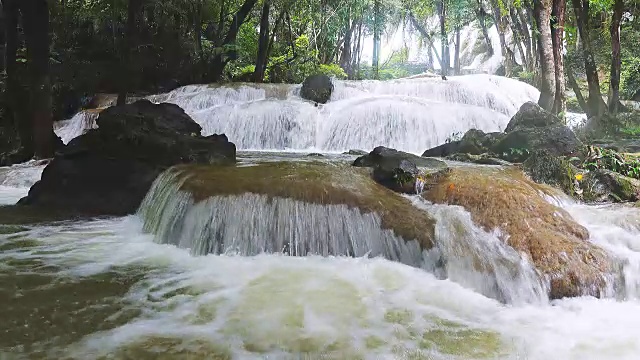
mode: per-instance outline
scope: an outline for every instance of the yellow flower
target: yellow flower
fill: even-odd
[[[576,180],[581,181],[583,179],[583,175],[581,174],[576,174],[575,177]]]

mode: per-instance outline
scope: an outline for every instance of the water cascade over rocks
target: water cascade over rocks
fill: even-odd
[[[439,78],[402,79],[391,81],[334,81],[335,88],[328,104],[317,105],[300,97],[300,85],[272,84],[242,84],[230,86],[206,85],[191,85],[179,88],[169,93],[148,97],[152,102],[169,102],[179,105],[202,126],[204,136],[222,132],[242,150],[311,150],[340,152],[355,148],[368,149],[381,145],[419,154],[426,149],[443,143],[454,134],[474,128],[488,132],[503,131],[510,118],[525,101],[537,101],[539,94],[534,87],[516,80],[488,75],[468,75],[448,78],[445,82]],[[78,115],[56,131],[66,140],[80,133],[80,129],[93,126]]]

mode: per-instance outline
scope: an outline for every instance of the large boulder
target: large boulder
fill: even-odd
[[[528,102],[523,105],[506,127],[505,135],[502,139],[492,146],[492,151],[507,160],[512,161],[511,157],[523,158],[537,150],[546,150],[553,155],[566,156],[573,156],[578,154],[584,149],[584,145],[576,136],[573,131],[563,124],[558,118],[544,110],[534,103]]]
[[[527,258],[550,285],[549,296],[554,299],[558,298],[587,295],[594,296],[603,296],[610,285],[606,279],[615,279],[619,269],[616,262],[607,253],[590,242],[588,230],[576,222],[566,211],[548,202],[543,195],[555,194],[554,189],[533,182],[525,178],[521,172],[512,168],[504,169],[493,167],[464,167],[453,169],[436,184],[428,188],[422,195],[428,200],[436,203],[462,206],[471,213],[472,219],[487,231],[498,230],[502,240]]]
[[[449,142],[425,151],[421,156],[430,157],[446,157],[455,154],[464,153],[462,154],[478,155],[486,153],[490,151],[490,148],[504,136],[502,133],[486,133],[480,130],[474,129],[469,129],[460,140]]]
[[[28,195],[18,204],[70,211],[82,215],[123,215],[135,212],[156,177],[164,170],[173,165],[188,163],[211,164],[229,164],[235,162],[236,148],[224,135],[213,135],[205,138],[200,135],[201,128],[176,104],[153,104],[145,99],[129,105],[108,108],[102,112],[97,120],[98,127],[71,141],[51,162],[44,170],[41,179],[30,190]]]
[[[326,75],[320,74],[316,74],[318,75],[313,75],[306,78],[302,85],[301,92],[300,94],[302,98],[318,103],[325,104],[330,100],[334,87],[334,86],[330,78]]]
[[[395,191],[405,193],[417,193],[421,191],[422,187],[424,170],[419,170],[418,167],[436,170],[446,168],[446,164],[440,160],[423,157],[389,148],[380,146],[376,148],[368,154],[360,157],[354,161],[353,166],[360,167],[369,167],[373,168],[373,178],[379,183]]]

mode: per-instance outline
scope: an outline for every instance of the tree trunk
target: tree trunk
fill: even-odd
[[[524,37],[524,41],[527,54],[526,67],[528,71],[533,71],[533,67],[535,55],[534,54],[532,40],[529,30],[528,26],[528,22],[521,8],[515,8],[515,11],[518,17],[521,28],[522,33]]]
[[[606,105],[602,98],[597,69],[589,35],[590,31],[589,18],[589,0],[572,0],[579,35],[582,40],[582,46],[584,55],[585,69],[588,85],[589,93],[587,102],[589,109],[588,116],[600,116],[604,114],[606,110]]]
[[[503,58],[505,70],[505,76],[511,76],[512,70],[512,65],[510,52],[506,40],[505,32],[507,27],[506,20],[501,14],[501,11],[497,0],[492,0],[491,3],[493,9],[495,24],[499,37],[501,47],[501,51]]]
[[[556,80],[553,48],[553,44],[551,30],[551,25],[552,0],[542,0],[540,1],[535,1],[534,10],[538,30],[538,47],[540,56],[541,72],[540,97],[538,103],[541,107],[548,111],[552,111],[554,106],[556,89],[555,78]]]
[[[379,71],[380,49],[381,28],[380,19],[380,0],[374,0],[374,37],[372,67],[373,73],[375,79],[379,79]]]
[[[128,9],[125,40],[124,43],[124,47],[121,52],[123,61],[121,65],[122,71],[121,75],[120,88],[117,100],[117,105],[125,105],[127,94],[132,84],[132,79],[136,70],[134,66],[135,60],[132,55],[137,44],[137,31],[138,15],[142,9],[142,0],[129,0],[128,5]]]
[[[624,9],[624,4],[623,0],[615,0],[613,13],[611,23],[610,30],[612,50],[610,81],[611,96],[609,100],[609,109],[611,113],[615,115],[618,111],[621,68],[621,58],[620,35],[620,25]]]
[[[429,46],[429,55],[432,60],[432,54],[435,54],[437,62],[439,63],[441,70],[444,66],[443,61],[439,55],[433,43],[433,40],[427,30],[418,22],[413,14],[409,12],[409,18],[412,24],[415,28],[427,41]]]
[[[564,70],[564,57],[563,53],[564,43],[564,32],[566,8],[566,0],[553,0],[552,18],[553,20],[551,26],[553,50],[555,65],[555,76],[556,88],[553,112],[556,114],[566,114],[566,94]]]
[[[494,56],[494,50],[488,32],[486,25],[486,16],[487,14],[483,7],[482,0],[478,0],[478,7],[476,13],[482,33],[486,43],[489,55],[490,56]]]
[[[228,31],[222,42],[221,46],[229,45],[235,42],[240,28],[257,2],[257,0],[245,0],[243,4],[235,15]],[[232,58],[236,55],[235,51],[232,51],[217,55],[214,59],[212,67],[213,67],[213,81],[219,81],[222,77],[224,69],[230,58]],[[228,58],[223,58],[224,55]]]
[[[49,9],[48,0],[33,0],[23,4],[23,27],[25,35],[30,76],[31,97],[30,101],[31,119],[33,130],[34,151],[37,158],[50,158],[54,155],[51,86],[49,71]]]
[[[449,71],[450,65],[450,58],[449,41],[447,32],[446,23],[447,9],[445,0],[440,0],[437,2],[440,24],[440,31],[441,39],[442,55],[441,53],[442,61],[442,66],[441,70],[442,76],[447,76]]]
[[[521,57],[523,68],[527,68],[527,55],[523,46],[523,42],[525,42],[525,37],[524,39],[523,31],[516,13],[514,7],[511,7],[509,11],[510,11],[511,22],[511,26],[513,37],[512,41],[515,43]]]
[[[586,113],[588,113],[588,106],[583,96],[580,88],[571,69],[567,69],[569,70],[566,72],[569,84],[574,92],[576,96],[578,103],[582,110]]]
[[[460,75],[461,69],[460,62],[460,58],[461,38],[460,27],[456,27],[456,36],[454,54],[454,74],[456,75]]]
[[[260,24],[260,30],[258,44],[258,50],[255,67],[253,75],[253,81],[259,83],[263,82],[266,69],[267,60],[267,53],[269,45],[269,22],[270,4],[270,0],[264,0]]]
[[[195,0],[195,6],[194,27],[194,34],[193,34],[196,46],[196,50],[199,58],[199,80],[202,81],[205,79],[206,65],[206,61],[203,49],[202,42],[202,24],[203,0]]]
[[[343,50],[341,54],[339,63],[342,68],[347,75],[351,73],[351,65],[352,59],[351,61],[352,54],[351,50],[352,46],[352,38],[356,23],[354,21],[350,24],[351,21],[346,21],[345,34],[343,46]]]

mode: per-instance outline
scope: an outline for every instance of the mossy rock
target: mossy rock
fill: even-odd
[[[584,200],[594,202],[608,201],[619,202],[634,202],[640,200],[640,180],[624,176],[618,173],[604,169],[599,169],[589,172],[585,175],[581,185],[584,192]]]
[[[462,206],[471,213],[473,220],[487,231],[499,229],[503,232],[503,241],[527,257],[539,272],[550,281],[550,298],[557,298],[588,295],[598,297],[604,295],[608,288],[606,278],[611,277],[618,271],[617,264],[606,252],[589,242],[589,234],[586,228],[577,223],[566,211],[546,201],[543,194],[552,195],[556,193],[554,189],[544,185],[540,185],[526,178],[521,171],[513,168],[481,167],[462,167],[453,169],[422,195],[428,200],[437,203]]]
[[[409,200],[377,183],[371,178],[371,169],[354,167],[347,164],[333,164],[317,161],[308,162],[273,162],[257,164],[253,166],[229,166],[181,165],[168,170],[179,172],[179,178],[184,179],[181,189],[191,195],[196,203],[211,197],[220,196],[241,195],[247,193],[265,195],[270,198],[285,198],[313,204],[334,205],[346,205],[350,208],[357,208],[362,213],[375,213],[382,219],[382,228],[393,230],[395,234],[406,240],[417,240],[423,249],[429,249],[433,246],[434,228],[434,220],[426,213],[415,208]]]
[[[547,150],[540,150],[533,153],[523,164],[523,169],[528,176],[536,182],[550,185],[558,187],[570,196],[575,196],[579,190],[575,188],[576,175],[580,174],[581,171],[564,158],[552,155]]]

